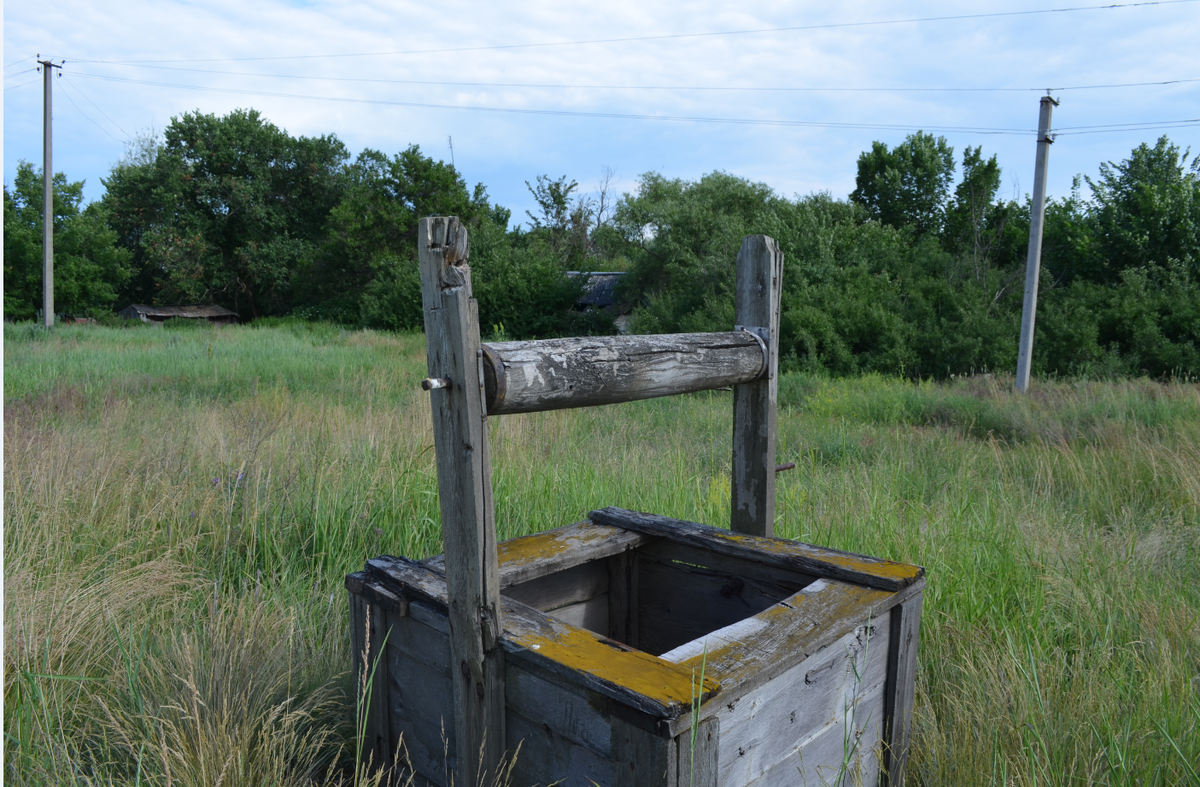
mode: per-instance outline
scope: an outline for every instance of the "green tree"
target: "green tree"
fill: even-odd
[[[1200,155],[1188,165],[1188,154],[1163,136],[1152,146],[1143,143],[1123,162],[1101,164],[1099,179],[1086,178],[1094,197],[1092,218],[1097,247],[1093,270],[1088,273],[1092,280],[1117,283],[1125,270],[1159,268],[1180,265],[1194,281],[1200,281]]]
[[[872,218],[897,228],[910,227],[918,234],[936,234],[941,231],[945,217],[945,207],[955,168],[953,149],[944,138],[918,131],[890,150],[884,142],[874,142],[871,150],[859,155],[855,189],[850,198],[864,207]]]
[[[291,306],[294,273],[310,262],[323,235],[326,217],[342,196],[341,169],[348,155],[343,144],[333,136],[292,138],[253,110],[236,110],[223,118],[197,112],[173,118],[152,163],[119,164],[105,182],[109,208],[123,245],[133,250],[141,293],[156,301],[219,302],[252,317],[285,313]]]
[[[116,233],[108,226],[104,205],[94,203],[81,209],[83,181],[68,182],[63,173],[56,173],[53,178],[54,264],[54,302],[56,312],[80,315],[94,315],[111,310],[119,290],[130,277],[129,252],[116,247]],[[19,161],[11,193],[5,185],[3,196],[4,226],[4,316],[9,320],[33,319],[42,306],[43,270],[43,174],[26,161]]]

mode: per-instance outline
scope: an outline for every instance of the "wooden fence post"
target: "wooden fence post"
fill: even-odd
[[[451,670],[454,688],[457,773],[456,784],[466,787],[486,785],[495,777],[505,750],[505,704],[503,655],[498,642],[501,630],[497,548],[488,441],[483,399],[478,307],[472,295],[466,230],[456,217],[421,218],[418,238],[429,377],[438,383],[430,386],[449,606]]]
[[[760,380],[734,386],[734,421],[732,458],[731,529],[736,532],[764,536],[774,535],[778,341],[783,258],[774,239],[763,235],[745,237],[737,258],[735,314],[736,328],[754,332],[764,341],[768,355],[766,374]]]

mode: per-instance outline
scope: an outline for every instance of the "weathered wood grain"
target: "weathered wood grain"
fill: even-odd
[[[609,609],[608,636],[632,647],[637,647],[637,583],[636,557],[633,551],[625,551],[606,558],[609,577]]]
[[[509,750],[514,751],[520,747],[510,783],[516,785],[543,785],[558,784],[564,787],[593,787],[597,784],[607,785],[612,783],[613,762],[564,736],[557,727],[540,721],[535,721],[510,709],[508,715]],[[540,713],[534,718],[541,719]]]
[[[686,731],[676,739],[676,748],[678,759],[676,770],[678,787],[718,787],[718,785],[731,783],[721,781],[719,770],[719,759],[721,747],[720,721],[716,716],[701,719],[697,725],[694,739],[691,730]]]
[[[535,719],[551,727],[559,736],[590,749],[600,757],[607,758],[612,755],[611,729],[608,699],[593,692],[563,685],[559,682],[547,679],[517,666],[510,661],[506,666],[506,700],[508,708],[530,719]],[[510,750],[513,748],[510,733]]]
[[[640,556],[638,561],[639,583],[639,641],[641,649],[649,653],[660,654],[719,629],[755,615],[787,597],[789,593],[781,588],[717,571],[684,563],[661,561],[648,556]]]
[[[819,577],[829,577],[884,590],[897,591],[915,583],[925,574],[922,567],[847,552],[819,547],[790,540],[746,535],[687,521],[611,507],[589,512],[589,519],[600,524],[622,527],[718,553],[746,559]]]
[[[560,621],[583,628],[605,637],[609,637],[609,600],[607,592],[584,601],[547,610],[547,614]]]
[[[737,260],[735,295],[735,323],[748,329],[759,329],[766,333],[767,363],[762,375],[753,381],[743,382],[734,387],[733,433],[731,499],[731,530],[766,537],[774,534],[778,348],[782,285],[783,255],[773,239],[762,234],[744,238]]]
[[[537,609],[547,612],[590,600],[608,591],[609,584],[608,567],[603,558],[569,568],[550,574],[506,587],[503,592],[505,596]]]
[[[884,744],[884,778],[880,783],[896,787],[904,785],[911,738],[911,725],[920,622],[923,596],[919,594],[906,602],[893,608],[890,617],[891,644],[888,669],[889,681],[886,691],[886,721]]]
[[[865,624],[771,680],[739,696],[729,691],[705,708],[704,712],[715,712],[721,723],[723,753],[722,784],[745,784],[754,780],[791,755],[802,743],[845,716],[852,716],[862,722],[868,719],[858,709],[883,696],[888,660],[888,626],[881,620],[879,625]],[[872,738],[862,742],[869,749],[877,746],[883,718],[876,713]]]
[[[413,657],[400,648],[388,644],[388,661],[389,690],[385,704],[390,717],[393,745],[402,739],[409,767],[434,782],[444,782],[448,753],[450,770],[457,773],[457,751],[453,715],[453,692],[448,669],[436,669]]]
[[[675,738],[662,736],[614,716],[611,720],[613,753],[612,757],[613,769],[611,784],[615,787],[659,787],[677,785],[679,777],[678,766],[678,742]]]
[[[756,336],[743,332],[727,332],[631,336],[585,337],[487,344],[484,348],[484,373],[489,415],[603,405],[712,389],[752,381],[762,376],[766,369],[763,345]]]
[[[609,527],[585,521],[535,534],[507,540],[497,545],[501,588],[504,588],[636,548],[653,540],[650,536],[618,527]],[[444,556],[440,555],[421,561],[423,565],[440,574],[445,575]]]
[[[455,731],[461,750],[459,780],[471,784],[488,783],[501,764],[504,742],[503,653],[497,642],[501,630],[496,535],[487,430],[484,422],[477,304],[472,296],[466,230],[454,217],[421,218],[418,235],[429,377],[449,380],[448,386],[430,391],[439,487],[439,499],[446,559],[452,668],[462,671],[455,679]],[[467,753],[482,752],[479,759]]]
[[[384,646],[385,640],[390,636],[386,612],[382,607],[372,604],[360,594],[351,593],[351,637],[355,679],[354,688],[356,699],[365,708],[361,731],[355,731],[362,735],[361,762],[372,770],[390,771],[394,764],[393,740],[388,709],[388,666]]]
[[[781,568],[761,561],[700,548],[667,539],[658,539],[638,549],[637,554],[644,557],[652,557],[666,563],[679,563],[753,581],[778,593],[777,600],[791,595],[817,579],[814,575],[800,572],[792,568]]]

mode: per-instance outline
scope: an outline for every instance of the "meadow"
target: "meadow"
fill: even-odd
[[[295,785],[354,782],[354,714],[345,576],[379,553],[427,556],[441,552],[429,408],[416,383],[425,376],[423,336],[276,322],[229,329],[4,326],[4,783],[16,785]],[[871,376],[849,380],[790,374],[780,379],[779,460],[798,467],[779,476],[776,534],[926,566],[928,579],[921,639],[910,785],[1200,785],[1200,384],[1146,381],[1037,381],[1027,397],[1012,393],[1011,379],[979,376],[934,384]],[[715,392],[617,406],[495,418],[490,424],[499,532],[503,539],[578,521],[590,509],[612,504],[718,525],[728,522],[731,393]]]

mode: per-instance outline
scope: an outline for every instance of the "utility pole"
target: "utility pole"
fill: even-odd
[[[53,177],[52,154],[52,79],[55,68],[61,69],[61,65],[55,65],[49,60],[39,60],[44,78],[44,111],[43,222],[43,325],[48,328],[54,326],[53,249]]]
[[[1025,392],[1029,384],[1039,279],[1044,220],[1049,148],[1054,139],[1050,133],[1052,108],[1060,103],[1049,95],[1041,98],[1030,229],[1026,271],[1026,278],[1017,371],[1016,387],[1019,392]]]

